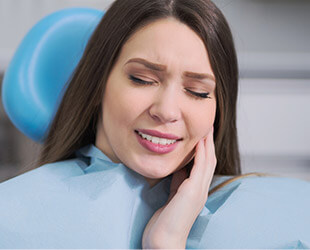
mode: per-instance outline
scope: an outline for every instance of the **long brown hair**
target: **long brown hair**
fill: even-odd
[[[83,146],[95,142],[96,126],[100,110],[103,95],[108,77],[119,55],[121,49],[125,42],[140,28],[157,20],[169,17],[173,17],[186,25],[196,32],[205,44],[216,81],[216,92],[217,108],[214,126],[214,137],[217,160],[215,174],[224,175],[237,175],[241,172],[237,137],[236,120],[236,105],[238,89],[238,72],[237,59],[232,36],[228,23],[219,9],[210,0],[116,0],[106,12],[89,41],[82,57],[72,76],[44,143],[37,166],[75,157],[75,151]]]

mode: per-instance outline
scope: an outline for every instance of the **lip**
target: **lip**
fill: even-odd
[[[156,136],[156,137],[168,139],[173,140],[181,140],[183,139],[173,134],[169,134],[160,132],[155,130],[141,129],[135,131],[150,135],[151,136]]]
[[[167,145],[156,144],[149,141],[145,139],[144,139],[136,132],[135,134],[137,138],[137,139],[141,146],[142,146],[149,151],[154,152],[152,153],[163,154],[169,153],[176,149],[176,148],[180,142],[181,141],[176,141],[175,143]]]

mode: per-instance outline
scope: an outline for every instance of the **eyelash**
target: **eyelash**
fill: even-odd
[[[212,98],[208,95],[211,93],[207,92],[209,93],[200,93],[192,91],[188,89],[186,89],[192,96],[193,98],[198,99],[203,99],[210,98],[210,99]],[[135,77],[131,75],[129,75],[129,79],[135,83],[139,84],[140,85],[152,85],[153,83],[154,82],[145,81],[141,79]]]

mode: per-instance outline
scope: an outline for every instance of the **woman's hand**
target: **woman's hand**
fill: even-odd
[[[205,204],[207,200],[209,190],[216,164],[216,159],[213,138],[213,129],[211,129],[206,139],[201,139],[196,146],[196,151],[194,164],[189,177],[187,179],[187,172],[185,167],[173,174],[168,201],[165,205],[156,211],[148,223],[144,231],[142,242],[142,248],[180,248],[185,249],[187,238],[191,228]]]

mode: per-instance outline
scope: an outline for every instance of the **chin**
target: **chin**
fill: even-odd
[[[143,168],[138,172],[142,175],[147,178],[154,179],[160,179],[164,178],[169,175],[173,172],[172,170],[168,168],[164,168],[156,167],[154,166],[153,168],[151,167],[147,169]]]
[[[166,177],[174,172],[178,169],[180,169],[180,164],[179,162],[163,160],[161,158],[160,160],[148,157],[138,157],[131,159],[131,161],[128,161],[128,165],[124,164],[134,171],[147,178],[154,179],[161,179]]]

